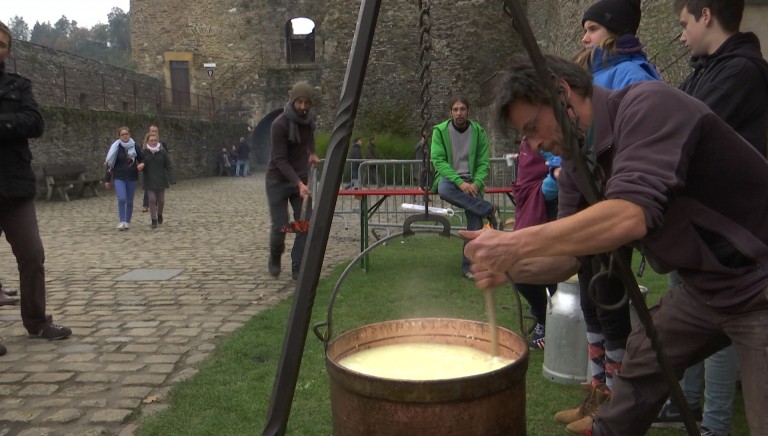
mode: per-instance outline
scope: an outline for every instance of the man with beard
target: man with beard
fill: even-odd
[[[432,189],[437,191],[441,199],[464,209],[467,220],[466,226],[468,230],[477,230],[483,227],[483,218],[488,218],[491,227],[497,228],[500,222],[496,205],[483,199],[483,191],[490,167],[488,140],[485,130],[476,122],[468,119],[469,107],[468,100],[461,96],[455,96],[450,101],[450,114],[451,118],[437,125],[433,129],[430,157],[437,173]],[[461,275],[471,281],[474,277],[470,271],[470,259],[462,257]]]
[[[768,228],[765,224],[768,203],[743,192],[763,193],[768,189],[768,161],[702,102],[662,82],[643,82],[615,91],[592,86],[590,75],[573,63],[554,56],[546,56],[546,67],[551,71],[558,95],[574,134],[583,137],[588,169],[604,199],[589,205],[585,179],[580,178],[552,106],[551,95],[528,58],[515,58],[496,90],[499,121],[527,137],[533,151],[542,149],[564,157],[559,184],[559,213],[556,221],[511,232],[479,231],[461,233],[470,240],[464,252],[472,260],[477,286],[488,289],[506,284],[504,272],[517,282],[546,283],[568,278],[580,267],[576,257],[613,251],[629,244],[638,248],[659,274],[677,270],[683,282],[671,289],[651,311],[656,336],[676,377],[682,376],[684,369],[733,343],[743,376],[744,401],[751,434],[768,434],[766,386],[768,379],[765,351],[768,347]],[[644,325],[635,327],[629,337],[621,371],[616,374],[611,399],[600,406],[593,428],[585,433],[599,435],[644,435],[670,392]]]
[[[5,71],[5,61],[11,55],[12,43],[11,30],[0,21],[0,224],[16,258],[20,277],[21,311],[22,322],[31,337],[55,340],[67,338],[72,332],[69,328],[53,324],[51,315],[46,315],[46,292],[44,262],[45,258],[43,245],[39,232],[34,200],[36,193],[36,178],[31,166],[32,157],[28,139],[43,136],[44,122],[33,94],[31,81],[19,75]],[[0,343],[0,355],[6,354],[6,348]]]
[[[282,114],[277,117],[271,126],[272,151],[266,174],[266,189],[271,219],[268,268],[270,274],[275,277],[279,276],[281,269],[281,257],[285,249],[285,233],[280,229],[289,223],[288,204],[292,206],[294,221],[300,220],[303,200],[307,201],[307,216],[311,215],[311,207],[310,190],[307,185],[308,179],[309,165],[316,166],[320,161],[315,151],[314,131],[315,127],[315,116],[311,109],[314,89],[306,82],[297,82],[289,93],[289,101]],[[298,232],[291,252],[292,270],[292,278],[296,281],[299,272],[307,234]]]

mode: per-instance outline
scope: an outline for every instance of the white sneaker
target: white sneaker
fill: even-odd
[[[125,229],[125,224],[124,222],[120,222],[117,226],[116,228],[121,231]]]
[[[127,230],[128,229],[130,228],[130,224],[128,222],[124,222],[123,224],[123,228]]]

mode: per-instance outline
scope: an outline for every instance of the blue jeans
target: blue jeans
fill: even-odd
[[[244,177],[248,175],[249,165],[249,164],[248,160],[237,160],[236,165],[236,176],[242,176]],[[241,172],[241,167],[243,168],[242,173]]]
[[[118,212],[119,222],[126,222],[130,224],[133,210],[133,202],[135,191],[139,180],[114,179],[114,186],[118,201]]]
[[[690,408],[697,408],[701,406],[702,392],[704,397],[703,418],[701,425],[720,434],[728,434],[730,430],[733,411],[733,404],[736,392],[736,380],[738,372],[738,362],[736,352],[733,346],[729,346],[709,356],[703,361],[689,367],[681,380],[681,385]],[[674,271],[668,275],[668,282],[671,287],[681,282],[678,272]]]
[[[483,228],[483,218],[488,217],[491,213],[494,207],[492,203],[484,200],[481,195],[473,196],[467,194],[460,190],[458,186],[450,180],[443,178],[438,182],[438,193],[441,199],[451,204],[464,209],[467,221],[466,226],[467,230],[477,230]],[[469,271],[470,264],[470,260],[462,255],[462,274]]]
[[[688,368],[681,381],[681,385],[691,409],[701,405],[702,390],[704,395],[704,402],[702,426],[724,435],[730,433],[733,404],[736,391],[736,381],[738,369],[738,362],[736,352],[733,346],[729,346],[700,362]]]

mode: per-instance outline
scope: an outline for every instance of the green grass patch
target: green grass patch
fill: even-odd
[[[197,375],[175,386],[167,399],[169,408],[140,420],[139,435],[235,435],[260,434],[263,429],[291,302],[289,298],[276,306],[257,315],[233,335],[223,340],[210,358],[200,364]],[[333,309],[333,336],[353,328],[379,321],[417,317],[441,317],[486,320],[482,294],[468,281],[460,277],[461,240],[422,233],[406,239],[395,239],[371,252],[371,269],[366,273],[355,267],[340,285]],[[332,433],[328,378],[325,369],[323,344],[310,332],[308,336],[287,430],[288,435],[328,435]],[[543,351],[531,351],[527,383],[526,408],[528,435],[565,434],[564,428],[551,419],[556,411],[576,406],[583,396],[579,388],[555,383],[542,376]],[[344,264],[319,283],[311,324],[326,320],[331,293],[343,270]],[[517,313],[511,287],[497,290],[497,315],[499,324],[513,331],[518,331]],[[666,278],[647,270],[639,282],[649,288],[649,302],[656,301],[666,290]],[[742,401],[739,395],[731,434],[747,434]],[[654,430],[649,435],[683,435],[683,430]],[[524,302],[523,314],[529,313]]]

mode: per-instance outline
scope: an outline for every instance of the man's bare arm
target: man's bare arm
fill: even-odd
[[[465,246],[465,255],[472,260],[473,264],[478,264],[484,268],[497,273],[514,270],[517,264],[525,259],[564,256],[571,257],[608,252],[629,242],[642,238],[646,233],[644,210],[637,205],[625,200],[614,199],[600,202],[574,215],[545,224],[531,227],[512,232],[501,232],[490,230],[461,233],[472,240]],[[534,277],[533,268],[537,265],[544,267],[544,262],[533,262],[527,266],[527,272],[518,274]]]

